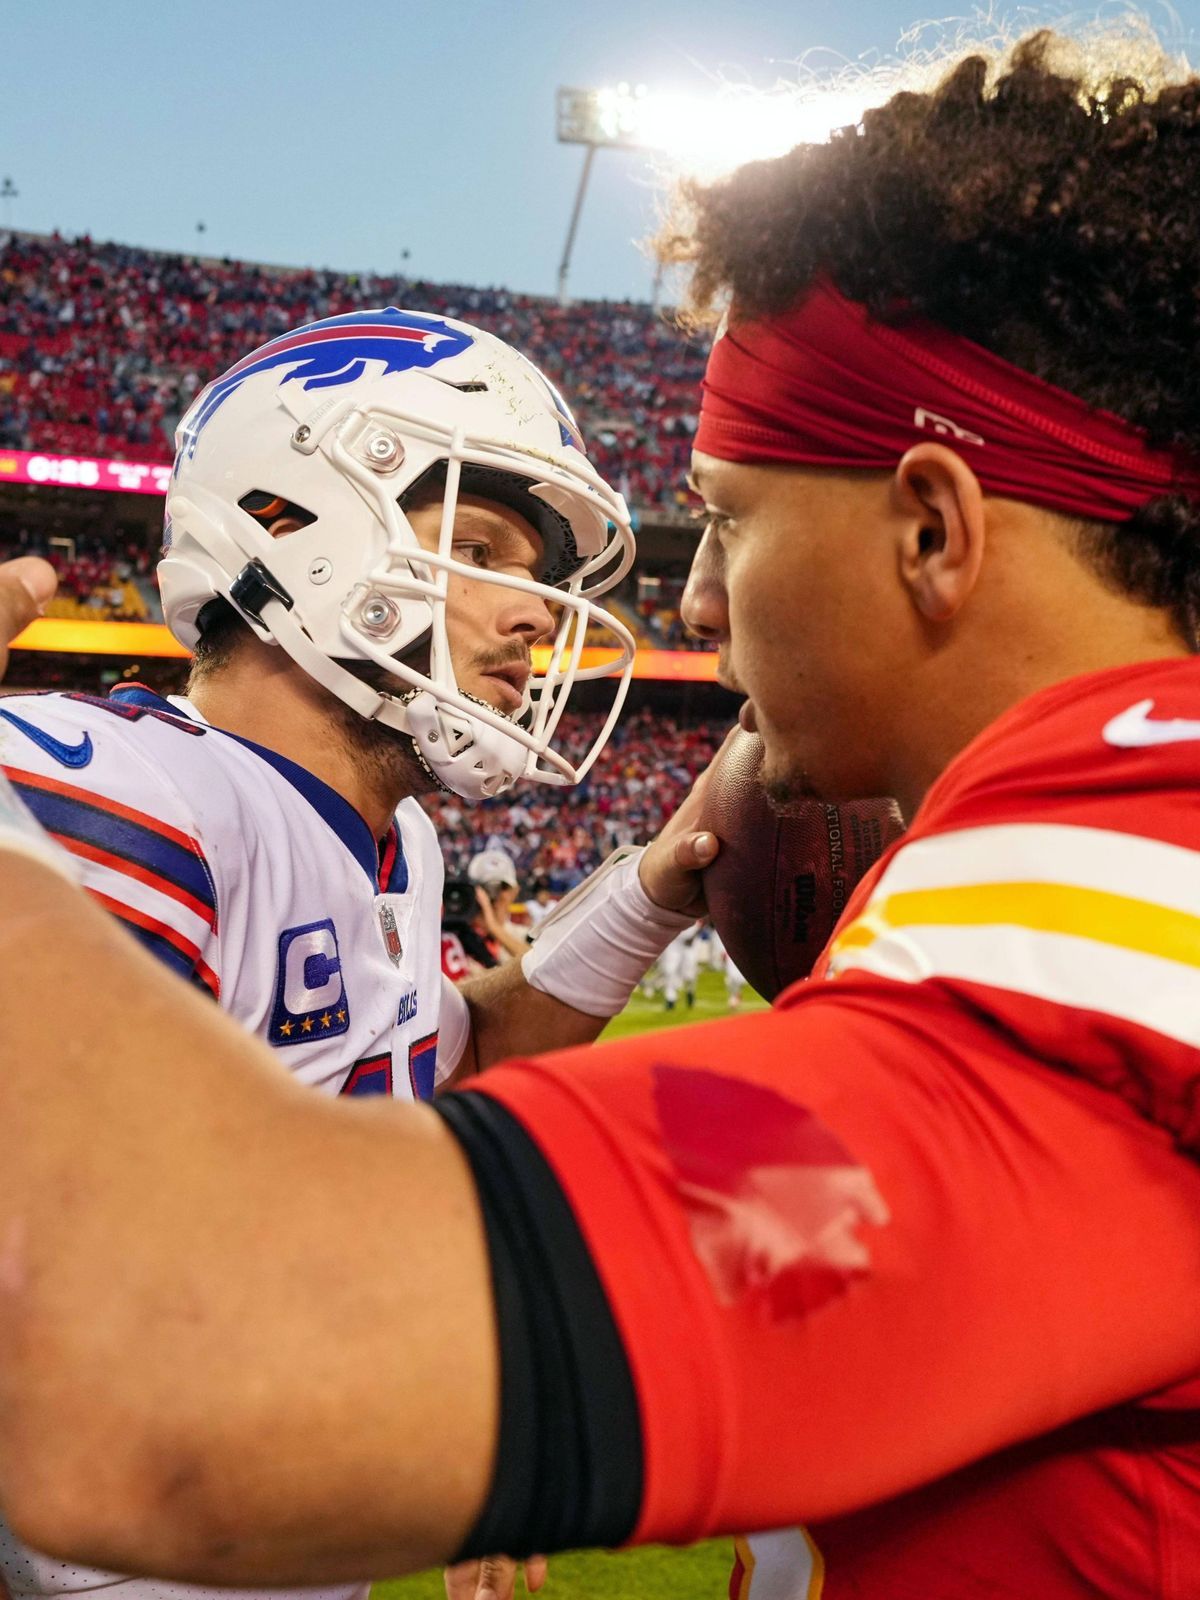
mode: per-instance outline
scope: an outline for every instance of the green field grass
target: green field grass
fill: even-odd
[[[687,1023],[713,1020],[731,1015],[727,1007],[724,977],[710,971],[702,971],[699,977],[695,1005],[689,1009],[681,999],[673,1012],[666,1011],[660,995],[647,1000],[638,992],[623,1012],[608,1025],[601,1037],[606,1040],[642,1033],[655,1029]],[[765,1009],[767,1003],[748,988],[743,993],[741,1011]]]
[[[733,1552],[730,1540],[715,1540],[682,1551],[653,1546],[626,1552],[581,1551],[553,1557],[547,1582],[540,1593],[548,1600],[725,1600]],[[705,971],[699,978],[695,1008],[688,1008],[681,1003],[674,1012],[666,1012],[660,997],[648,1000],[639,995],[606,1029],[603,1038],[610,1039],[693,1021],[711,1020],[728,1015],[723,977]],[[372,1600],[445,1600],[440,1571],[374,1585]],[[747,989],[742,1010],[761,1009],[766,1003]],[[518,1594],[525,1592],[519,1581]]]
[[[550,1559],[548,1580],[538,1594],[548,1600],[726,1600],[732,1559],[732,1545],[730,1540],[715,1540],[683,1550],[654,1546],[623,1552],[583,1551],[566,1553]],[[445,1600],[445,1591],[440,1570],[374,1585],[371,1600]],[[518,1578],[516,1593],[522,1597],[526,1593],[522,1579]]]

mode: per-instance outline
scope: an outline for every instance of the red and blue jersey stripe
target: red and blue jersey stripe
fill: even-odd
[[[51,777],[7,765],[2,769],[33,815],[48,833],[80,860],[107,869],[140,884],[178,906],[214,933],[217,929],[217,901],[213,880],[199,840],[162,820],[110,798]],[[182,930],[138,907],[91,886],[96,901],[123,921],[144,946],[176,971],[195,979],[216,996],[220,981],[203,959],[200,946]]]

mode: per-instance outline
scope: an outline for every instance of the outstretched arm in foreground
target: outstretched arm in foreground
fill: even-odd
[[[421,1568],[456,1552],[487,1491],[496,1432],[496,1351],[487,1256],[470,1175],[454,1141],[432,1110],[326,1101],[285,1077],[268,1054],[207,1001],[171,979],[78,892],[40,862],[0,849],[0,1120],[9,1154],[0,1168],[0,1508],[30,1543],[109,1567],[215,1580],[311,1582]]]
[[[993,1455],[1073,1422],[1182,1385],[1187,1404],[1200,1363],[1200,1167],[1135,1105],[1046,1063],[940,988],[853,975],[797,993],[782,1010],[499,1069],[436,1111],[326,1101],[288,1080],[265,1051],[146,955],[47,863],[22,852],[15,824],[0,861],[0,1510],[35,1546],[105,1567],[215,1583],[319,1583],[425,1566],[471,1544],[477,1553],[660,1539],[845,1517]]]
[[[476,1185],[434,1110],[327,1102],[287,1080],[269,1057],[212,1006],[176,982],[45,864],[0,849],[0,1127],[0,1507],[31,1544],[98,1565],[207,1582],[310,1583],[413,1569],[453,1556],[473,1527],[477,1549],[553,1549],[628,1539],[685,1542],[709,1533],[839,1516],[910,1490],[1004,1447],[1192,1377],[1200,1366],[1200,1171],[1159,1131],[1115,1098],[987,1046],[959,1049],[932,1001],[846,982],[820,986],[794,1008],[501,1069],[446,1105],[495,1219],[497,1194],[511,1196],[499,1236],[509,1294],[497,1319]],[[498,1347],[503,1347],[504,1391],[538,1401],[550,1468],[485,1503],[503,1413],[507,1461],[520,1466],[524,1406],[501,1410]],[[590,1286],[563,1266],[580,1257],[564,1194],[600,1276]],[[535,1359],[548,1307],[563,1334],[551,1367]]]

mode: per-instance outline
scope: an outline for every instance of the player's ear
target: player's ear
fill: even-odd
[[[899,573],[917,609],[929,622],[948,622],[967,600],[976,583],[982,563],[985,540],[984,498],[978,479],[962,457],[944,445],[924,441],[906,452],[897,466],[892,483],[893,503],[901,518],[903,530],[899,550]]]

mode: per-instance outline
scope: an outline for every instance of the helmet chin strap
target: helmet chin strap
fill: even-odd
[[[403,701],[408,733],[420,760],[440,784],[465,798],[478,800],[501,794],[522,776],[530,754],[526,746],[518,739],[469,716],[466,712],[442,703],[428,690],[417,690]],[[465,698],[491,710],[486,703],[460,690]]]
[[[409,736],[418,757],[437,782],[465,799],[478,800],[505,792],[523,775],[530,751],[522,740],[459,708],[439,700],[430,689],[414,687],[401,697],[381,692],[356,677],[318,649],[282,601],[272,600],[262,607],[262,620],[281,647],[305,672],[366,720],[379,722]],[[494,707],[461,689],[457,693],[494,717]]]

